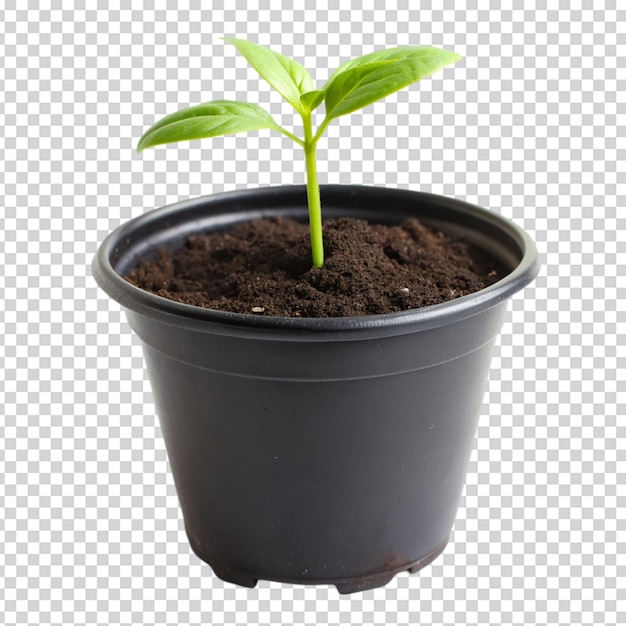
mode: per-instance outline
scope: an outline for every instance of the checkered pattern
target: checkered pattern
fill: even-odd
[[[354,9],[326,0],[299,2],[190,1],[112,2],[4,0],[0,24],[2,140],[1,196],[2,377],[0,563],[0,623],[11,624],[420,624],[626,624],[625,462],[623,417],[626,413],[623,358],[618,356],[625,332],[623,275],[626,262],[624,161],[626,13],[619,1],[492,2],[420,2],[371,0]],[[495,355],[462,504],[451,542],[443,556],[416,576],[400,575],[385,588],[341,598],[332,587],[307,588],[263,582],[253,591],[224,584],[189,549],[139,348],[116,305],[95,287],[88,265],[105,234],[126,219],[178,199],[248,186],[304,182],[302,157],[288,139],[266,131],[135,153],[136,140],[151,122],[181,107],[220,97],[259,101],[287,126],[298,120],[220,36],[251,38],[303,61],[321,83],[342,60],[382,47],[420,43],[450,48],[466,57],[461,63],[331,126],[319,149],[321,181],[409,187],[464,198],[513,218],[534,236],[545,264],[537,282],[513,299]]]

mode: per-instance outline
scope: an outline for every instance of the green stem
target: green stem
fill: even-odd
[[[311,112],[302,114],[304,129],[304,148],[306,165],[307,181],[307,192],[309,215],[309,220],[313,265],[319,268],[323,267],[324,263],[324,254],[322,230],[321,202],[319,185],[317,180],[316,153],[317,138],[313,137],[311,118]]]
[[[325,130],[329,124],[332,120],[327,118],[325,118],[319,128],[313,140],[316,143],[323,134]]]
[[[303,141],[299,138],[287,130],[282,127],[276,124],[275,129],[276,130],[281,133],[288,137],[296,143],[303,147],[305,146],[304,141]]]

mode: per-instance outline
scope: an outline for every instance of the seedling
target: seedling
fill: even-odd
[[[335,70],[323,88],[315,90],[312,78],[306,69],[296,61],[254,43],[240,39],[226,38],[226,42],[233,44],[259,74],[265,80],[292,105],[302,118],[305,137],[300,138],[279,125],[266,110],[256,104],[225,100],[213,101],[188,108],[167,116],[152,126],[140,139],[137,148],[140,152],[146,148],[163,144],[263,129],[275,130],[287,136],[303,148],[305,157],[307,182],[307,193],[313,265],[321,268],[324,263],[320,191],[317,179],[316,152],[317,143],[332,120],[367,106],[461,59],[458,54],[433,47],[417,46],[400,47],[378,51],[348,61]],[[325,118],[314,133],[311,115],[323,102],[325,106]]]

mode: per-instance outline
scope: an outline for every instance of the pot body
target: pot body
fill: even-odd
[[[179,246],[187,234],[277,212],[302,217],[307,213],[304,187],[280,187],[202,198],[147,214],[120,228],[103,243],[94,264],[94,275],[102,287],[124,306],[131,327],[140,337],[187,532],[193,550],[223,579],[252,587],[260,579],[336,585],[341,593],[382,586],[401,570],[417,571],[442,551],[452,529],[475,436],[477,420],[488,373],[492,347],[499,332],[509,297],[533,279],[538,269],[536,248],[521,230],[498,216],[455,200],[408,191],[361,187],[321,187],[327,213],[395,223],[412,214],[435,226],[467,236],[489,249],[511,268],[510,274],[490,288],[445,304],[387,316],[323,319],[267,318],[210,311],[168,301],[133,287],[119,277],[152,245]]]

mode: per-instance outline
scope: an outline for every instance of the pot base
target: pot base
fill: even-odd
[[[190,544],[193,551],[200,559],[209,564],[216,576],[226,582],[249,588],[254,588],[259,580],[269,580],[282,583],[312,585],[334,585],[340,594],[347,594],[364,591],[385,586],[399,573],[406,571],[412,574],[416,573],[434,561],[444,550],[448,542],[447,538],[443,543],[421,558],[400,567],[366,575],[349,578],[321,579],[311,579],[301,578],[295,579],[277,578],[266,575],[258,575],[242,570],[212,563],[190,539]]]

